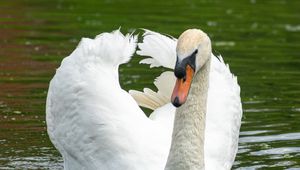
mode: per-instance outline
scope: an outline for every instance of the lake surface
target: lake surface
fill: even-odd
[[[234,1],[208,0],[171,0],[160,2],[146,0],[142,1],[122,0],[89,1],[65,0],[42,1],[38,0],[17,0],[9,1],[1,0],[0,5],[0,169],[62,169],[62,158],[50,142],[48,138],[45,126],[45,101],[49,82],[63,58],[74,50],[81,37],[94,37],[101,32],[108,31],[122,27],[122,33],[132,31],[136,28],[146,28],[178,37],[185,29],[194,27],[203,29],[211,37],[215,53],[220,53],[238,78],[241,89],[244,115],[242,121],[239,150],[233,169],[300,169],[300,1],[276,0],[270,1],[248,0]],[[159,75],[160,69],[154,69],[148,72],[148,66],[137,65],[139,57],[133,57],[130,63],[122,66],[120,76],[122,87],[126,89],[141,89],[145,86],[153,87],[152,83],[154,78]]]

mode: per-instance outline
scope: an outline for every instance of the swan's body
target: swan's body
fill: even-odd
[[[46,110],[48,131],[51,140],[63,156],[65,169],[85,169],[118,170],[161,170],[165,168],[169,153],[175,112],[175,107],[170,104],[170,96],[176,79],[171,72],[165,72],[156,80],[155,84],[158,88],[158,93],[146,88],[143,93],[135,91],[128,93],[120,87],[118,77],[118,66],[128,61],[135,50],[137,38],[123,35],[118,31],[111,33],[104,33],[94,39],[83,39],[77,48],[69,57],[65,58],[51,81],[48,93]],[[209,89],[207,93],[207,106],[205,130],[204,153],[205,169],[230,169],[234,160],[238,144],[238,137],[241,119],[241,104],[239,94],[239,87],[236,80],[222,60],[220,61],[211,54],[209,77]],[[140,44],[138,54],[153,57],[142,61],[153,66],[163,66],[169,68],[174,68],[176,57],[176,39],[172,39],[154,32],[147,31],[144,38],[144,42]],[[142,106],[155,109],[148,119],[136,103],[136,101]]]

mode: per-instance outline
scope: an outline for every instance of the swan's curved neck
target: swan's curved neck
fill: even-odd
[[[204,136],[205,126],[206,108],[208,88],[209,77],[210,63],[210,58],[203,67],[196,74],[192,83],[190,91],[186,103],[177,109],[176,112],[173,131],[171,148],[165,170],[200,170],[204,169]]]

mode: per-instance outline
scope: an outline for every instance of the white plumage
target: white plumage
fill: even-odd
[[[158,92],[145,88],[144,93],[132,90],[129,94],[120,87],[118,75],[118,65],[127,62],[135,51],[137,41],[137,37],[128,34],[125,36],[117,30],[113,32],[101,34],[94,39],[83,38],[72,54],[64,59],[50,83],[47,100],[46,113],[48,132],[50,139],[63,156],[65,169],[70,169],[133,170],[164,170],[170,148],[175,109],[170,102],[171,95],[175,80],[172,72],[162,73],[155,81]],[[234,160],[237,151],[239,130],[242,116],[241,103],[239,94],[240,90],[236,78],[230,72],[229,68],[224,64],[223,59],[212,56],[207,106],[205,137],[205,165],[207,170],[220,169],[230,169]],[[138,45],[140,49],[137,54],[151,57],[140,61],[154,67],[161,66],[173,69],[176,61],[176,39],[146,30],[143,41]],[[155,110],[148,119],[137,104]]]

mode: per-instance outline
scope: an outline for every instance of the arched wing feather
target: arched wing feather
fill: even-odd
[[[138,55],[143,56],[148,56],[151,58],[147,58],[140,61],[140,63],[145,64],[150,64],[150,67],[157,67],[162,66],[166,68],[174,69],[175,64],[176,60],[176,47],[177,41],[175,38],[169,37],[163,35],[149,30],[145,30],[145,32],[143,35],[143,41],[142,43],[138,43],[139,50],[137,52]]]

